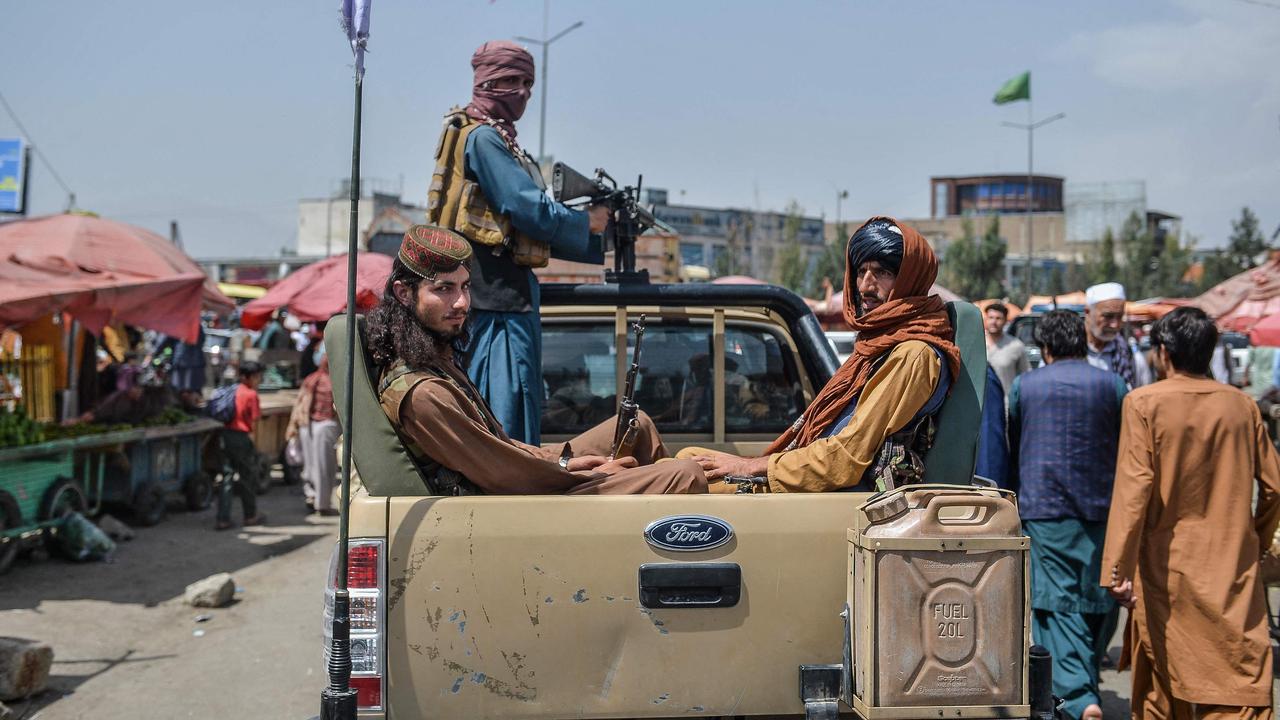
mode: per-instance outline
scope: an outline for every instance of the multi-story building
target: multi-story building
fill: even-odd
[[[348,245],[348,225],[350,214],[349,181],[343,181],[342,186],[328,198],[301,199],[298,204],[298,216],[296,252],[300,255],[325,257],[346,252]],[[388,184],[370,180],[361,180],[362,190],[357,210],[360,250],[377,249],[370,246],[371,240],[376,245],[386,240],[376,238],[377,232],[369,232],[373,226],[406,221],[411,224],[425,221],[425,208],[405,202],[400,193],[381,188]]]
[[[1108,228],[1117,233],[1133,212],[1145,219],[1148,231],[1159,237],[1181,237],[1180,217],[1148,208],[1144,181],[1093,183],[1075,183],[1053,175],[1032,175],[1029,193],[1027,174],[991,174],[987,175],[939,176],[930,178],[930,217],[901,219],[921,232],[943,258],[948,244],[963,235],[966,223],[980,236],[994,217],[999,219],[999,235],[1006,244],[1006,287],[1015,292],[1025,279],[1024,271],[1030,254],[1034,274],[1041,277],[1064,271],[1068,264],[1087,262]],[[857,226],[855,221],[845,224],[847,231]],[[834,226],[828,234],[834,238]]]
[[[767,280],[772,278],[775,255],[792,234],[808,255],[821,250],[824,240],[824,224],[821,218],[790,215],[779,212],[669,204],[667,191],[659,189],[648,189],[645,200],[652,204],[655,217],[679,236],[680,259],[684,266],[700,266],[708,268],[715,274],[741,274]]]

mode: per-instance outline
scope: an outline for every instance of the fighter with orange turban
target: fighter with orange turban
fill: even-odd
[[[750,477],[770,492],[801,492],[884,489],[922,480],[924,456],[932,441],[934,419],[960,369],[960,357],[942,299],[928,293],[937,276],[937,259],[925,239],[915,230],[888,217],[874,217],[849,238],[844,289],[844,318],[858,334],[853,353],[799,418],[760,457],[748,458],[688,447],[678,457],[692,457],[702,465],[710,482],[728,477]]]

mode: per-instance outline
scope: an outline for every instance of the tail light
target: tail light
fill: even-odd
[[[382,710],[385,681],[385,582],[384,540],[349,540],[347,582],[350,599],[350,637],[352,668],[350,686],[357,691],[359,710]],[[337,575],[337,547],[336,544],[330,561],[326,593],[323,629],[324,638],[323,665],[327,668],[332,642],[332,623]]]

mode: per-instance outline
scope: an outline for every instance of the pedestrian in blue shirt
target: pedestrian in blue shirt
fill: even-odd
[[[473,54],[474,85],[471,103],[446,115],[428,199],[427,222],[453,229],[472,242],[471,313],[467,351],[467,372],[510,437],[536,446],[540,440],[540,421],[545,390],[542,378],[539,286],[531,268],[544,266],[550,257],[602,265],[605,256],[598,234],[605,230],[610,215],[606,207],[596,206],[584,211],[570,208],[549,198],[538,165],[518,144],[515,124],[523,114],[534,82],[534,61],[529,51],[509,41],[490,41]]]
[[[1072,718],[1100,719],[1099,664],[1117,625],[1117,605],[1098,581],[1117,458],[1122,402],[1128,386],[1120,374],[1091,366],[1087,359],[1085,320],[1072,311],[1058,310],[1047,313],[1037,325],[1036,338],[1046,365],[1014,379],[1009,398],[1009,431],[1024,530],[1031,539],[1031,592],[1033,641],[1053,653],[1053,694],[1065,699],[1065,709]]]

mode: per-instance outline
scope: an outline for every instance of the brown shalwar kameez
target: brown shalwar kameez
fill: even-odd
[[[674,460],[657,464],[650,463],[669,456],[651,420],[642,412],[633,455],[641,466],[608,474],[592,471],[569,472],[558,465],[565,443],[544,447],[533,446],[508,438],[463,373],[455,368],[441,368],[449,376],[423,375],[399,404],[399,418],[391,418],[399,431],[413,441],[429,458],[459,473],[487,494],[592,494],[707,493],[706,477],[697,462]],[[609,454],[616,420],[608,420],[569,441],[574,456]]]
[[[1270,718],[1272,697],[1272,659],[1263,586],[1258,580],[1258,561],[1280,521],[1280,462],[1254,402],[1241,391],[1211,379],[1179,375],[1134,391],[1125,398],[1117,469],[1103,557],[1101,584],[1109,587],[1114,579],[1132,578],[1136,599],[1130,632],[1133,667],[1133,711],[1135,717],[1189,718],[1209,715]],[[1251,508],[1257,485],[1257,510]]]

